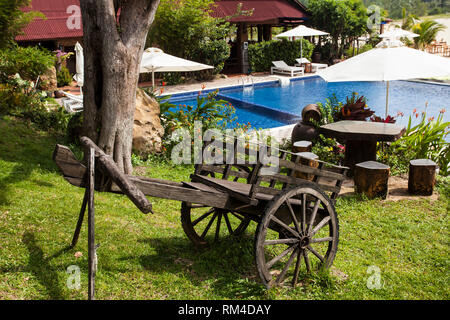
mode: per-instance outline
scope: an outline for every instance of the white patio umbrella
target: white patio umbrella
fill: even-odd
[[[84,60],[83,49],[79,42],[77,42],[75,46],[76,60],[76,73],[73,78],[78,84],[80,88],[83,86],[84,82]]]
[[[152,72],[152,85],[155,86],[154,75],[155,72],[180,72],[197,71],[207,69],[211,69],[215,67],[207,65],[176,57],[165,53],[160,49],[156,48],[149,48],[144,51],[140,67],[140,73]]]
[[[400,45],[400,41],[393,41],[398,45],[394,47],[379,47],[358,55],[321,71],[317,74],[325,80],[329,82],[366,81],[386,81],[386,118],[388,114],[389,98],[389,81],[423,78],[445,77],[450,75],[450,59],[445,58]]]
[[[319,36],[328,35],[328,33],[317,30],[310,28],[307,27],[303,25],[301,25],[297,27],[287,31],[278,35],[275,36],[278,38],[290,38],[299,37],[302,39],[306,36]],[[303,55],[302,40],[301,42],[301,55],[300,59],[303,59]]]
[[[395,29],[388,31],[387,31],[380,35],[380,39],[381,38],[399,39],[404,37],[411,38],[418,37],[419,35],[409,31],[401,29],[402,28],[395,28]]]

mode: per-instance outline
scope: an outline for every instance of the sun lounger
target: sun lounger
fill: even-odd
[[[81,95],[77,95],[71,94],[67,92],[63,92],[63,94],[67,97],[62,100],[62,103],[67,112],[72,113],[74,113],[79,112],[83,110],[83,96]]]
[[[288,74],[292,77],[296,75],[304,75],[304,68],[302,67],[295,67],[289,66],[283,61],[272,61],[273,66],[275,67],[271,67],[271,74],[277,73],[284,74]]]
[[[328,66],[327,64],[315,63],[311,63],[312,71],[313,72],[315,73],[316,72],[320,69],[324,69],[328,68]],[[310,61],[308,59],[304,58],[300,59],[296,59],[297,63],[295,66],[301,66],[301,65],[306,63],[310,63]]]

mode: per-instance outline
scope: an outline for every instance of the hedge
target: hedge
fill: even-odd
[[[282,39],[281,41],[277,40],[266,41],[249,45],[249,61],[252,72],[262,72],[269,71],[272,65],[272,61],[277,61],[282,60],[291,66],[297,63],[295,60],[301,57],[301,41],[303,41],[303,57],[310,60],[314,49],[314,47],[309,41],[304,39],[300,40],[290,41]]]

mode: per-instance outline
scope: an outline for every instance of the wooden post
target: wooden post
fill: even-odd
[[[437,164],[431,160],[425,159],[410,160],[409,172],[408,187],[408,192],[412,194],[423,195],[432,195],[435,182],[435,177]]]
[[[352,176],[355,168],[355,164],[364,162],[369,161],[376,161],[376,153],[377,141],[353,141],[351,140],[346,142],[345,153],[344,165],[350,168],[349,175]]]
[[[354,173],[355,189],[356,192],[365,194],[369,199],[373,199],[377,197],[381,197],[382,199],[386,199],[388,192],[388,182],[390,171],[390,167],[381,163],[373,161],[369,161],[361,163],[355,165]]]
[[[319,164],[316,160],[319,160],[319,158],[316,154],[309,152],[300,152],[293,155],[300,158],[299,161],[300,164],[315,168],[318,168]],[[294,174],[295,177],[311,181],[314,179],[314,175],[296,171]]]
[[[88,182],[87,186],[88,196],[88,259],[88,300],[95,300],[95,266],[96,262],[95,243],[95,209],[94,205],[95,177],[95,150],[91,147],[88,152]]]
[[[293,153],[310,152],[311,152],[312,148],[312,142],[310,141],[298,141],[293,144]]]

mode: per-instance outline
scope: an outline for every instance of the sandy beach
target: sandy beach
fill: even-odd
[[[439,41],[442,39],[448,43],[450,43],[450,18],[437,18],[439,19],[434,19],[438,22],[443,24],[447,26],[447,28],[446,30],[439,33],[438,32],[437,39]]]

